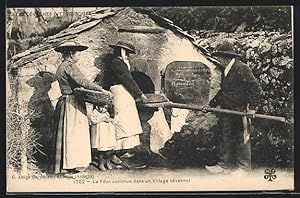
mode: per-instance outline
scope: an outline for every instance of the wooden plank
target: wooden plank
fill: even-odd
[[[105,12],[107,13],[100,14],[96,13],[89,16],[90,18],[95,19],[101,19],[105,18],[109,16],[112,16],[116,14],[116,12]]]
[[[19,60],[15,62],[8,67],[9,70],[17,68],[21,66],[22,65],[28,64],[29,63],[42,56],[46,54],[47,52],[48,54],[48,50],[43,50],[45,51],[38,52],[27,56],[26,58],[22,59]]]
[[[153,33],[157,34],[158,33],[162,33],[166,31],[166,29],[159,27],[140,26],[123,26],[118,29],[119,32],[126,32],[143,33]]]
[[[71,35],[61,38],[47,39],[46,42],[48,43],[52,43],[50,44],[54,43],[52,44],[58,43],[62,43],[60,42],[65,41],[76,38],[78,36],[76,35]]]
[[[26,59],[32,59],[33,54],[40,52],[44,50],[48,50],[55,47],[59,45],[64,41],[75,38],[77,36],[75,35],[71,35],[63,38],[57,38],[52,40],[48,40],[44,41],[46,42],[45,44],[41,44],[37,46],[35,46],[21,53],[17,54],[10,59],[11,64],[8,65],[8,69],[11,68],[17,68],[18,66],[26,61]]]
[[[68,29],[65,30],[59,33],[52,37],[50,37],[50,39],[59,38],[71,35],[77,34],[81,32],[85,31],[95,26],[101,22],[102,21],[100,18],[99,20],[95,20],[78,26],[74,28]]]

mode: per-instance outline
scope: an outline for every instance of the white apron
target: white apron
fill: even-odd
[[[114,104],[115,115],[114,122],[117,142],[115,150],[128,149],[132,148],[140,144],[139,134],[143,133],[142,132],[142,128],[135,102],[134,98],[130,94],[123,85],[113,85],[110,89],[114,96],[113,102]]]
[[[64,120],[63,135],[63,169],[70,169],[80,167],[87,167],[91,161],[91,157],[90,140],[88,120],[86,115],[86,111],[85,107],[78,101],[76,99],[74,95],[69,95],[71,96],[66,97],[65,110]]]

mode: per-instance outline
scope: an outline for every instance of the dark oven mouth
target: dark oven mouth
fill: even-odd
[[[142,72],[138,71],[132,71],[131,74],[133,78],[136,82],[144,94],[154,94],[155,87],[153,82],[151,78],[149,76]],[[148,121],[153,115],[157,108],[152,108],[140,106],[137,106],[139,113],[139,114],[141,121]]]
[[[153,81],[152,80],[149,76],[142,72],[137,71],[133,71],[132,73],[131,71],[131,74],[133,78],[136,82],[140,88],[143,92],[143,93],[147,94],[154,93],[155,88],[154,85]]]

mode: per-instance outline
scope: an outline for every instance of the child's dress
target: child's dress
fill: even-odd
[[[92,122],[91,129],[91,147],[96,149],[100,151],[106,151],[114,149],[116,144],[116,140],[115,129],[114,125],[110,122],[110,116],[108,112],[102,113],[101,114],[98,110],[94,109],[92,114],[91,117],[91,124]]]

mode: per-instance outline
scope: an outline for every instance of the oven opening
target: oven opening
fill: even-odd
[[[145,94],[154,93],[155,87],[154,89],[154,84],[149,76],[141,72],[137,71],[133,71],[132,73],[131,71],[131,74],[133,78],[137,83],[140,88]]]
[[[133,78],[136,82],[144,94],[154,94],[155,87],[153,82],[149,76],[142,72],[136,71],[132,71],[131,74]],[[141,121],[148,121],[153,115],[157,108],[151,108],[147,107],[137,106],[137,107]]]

